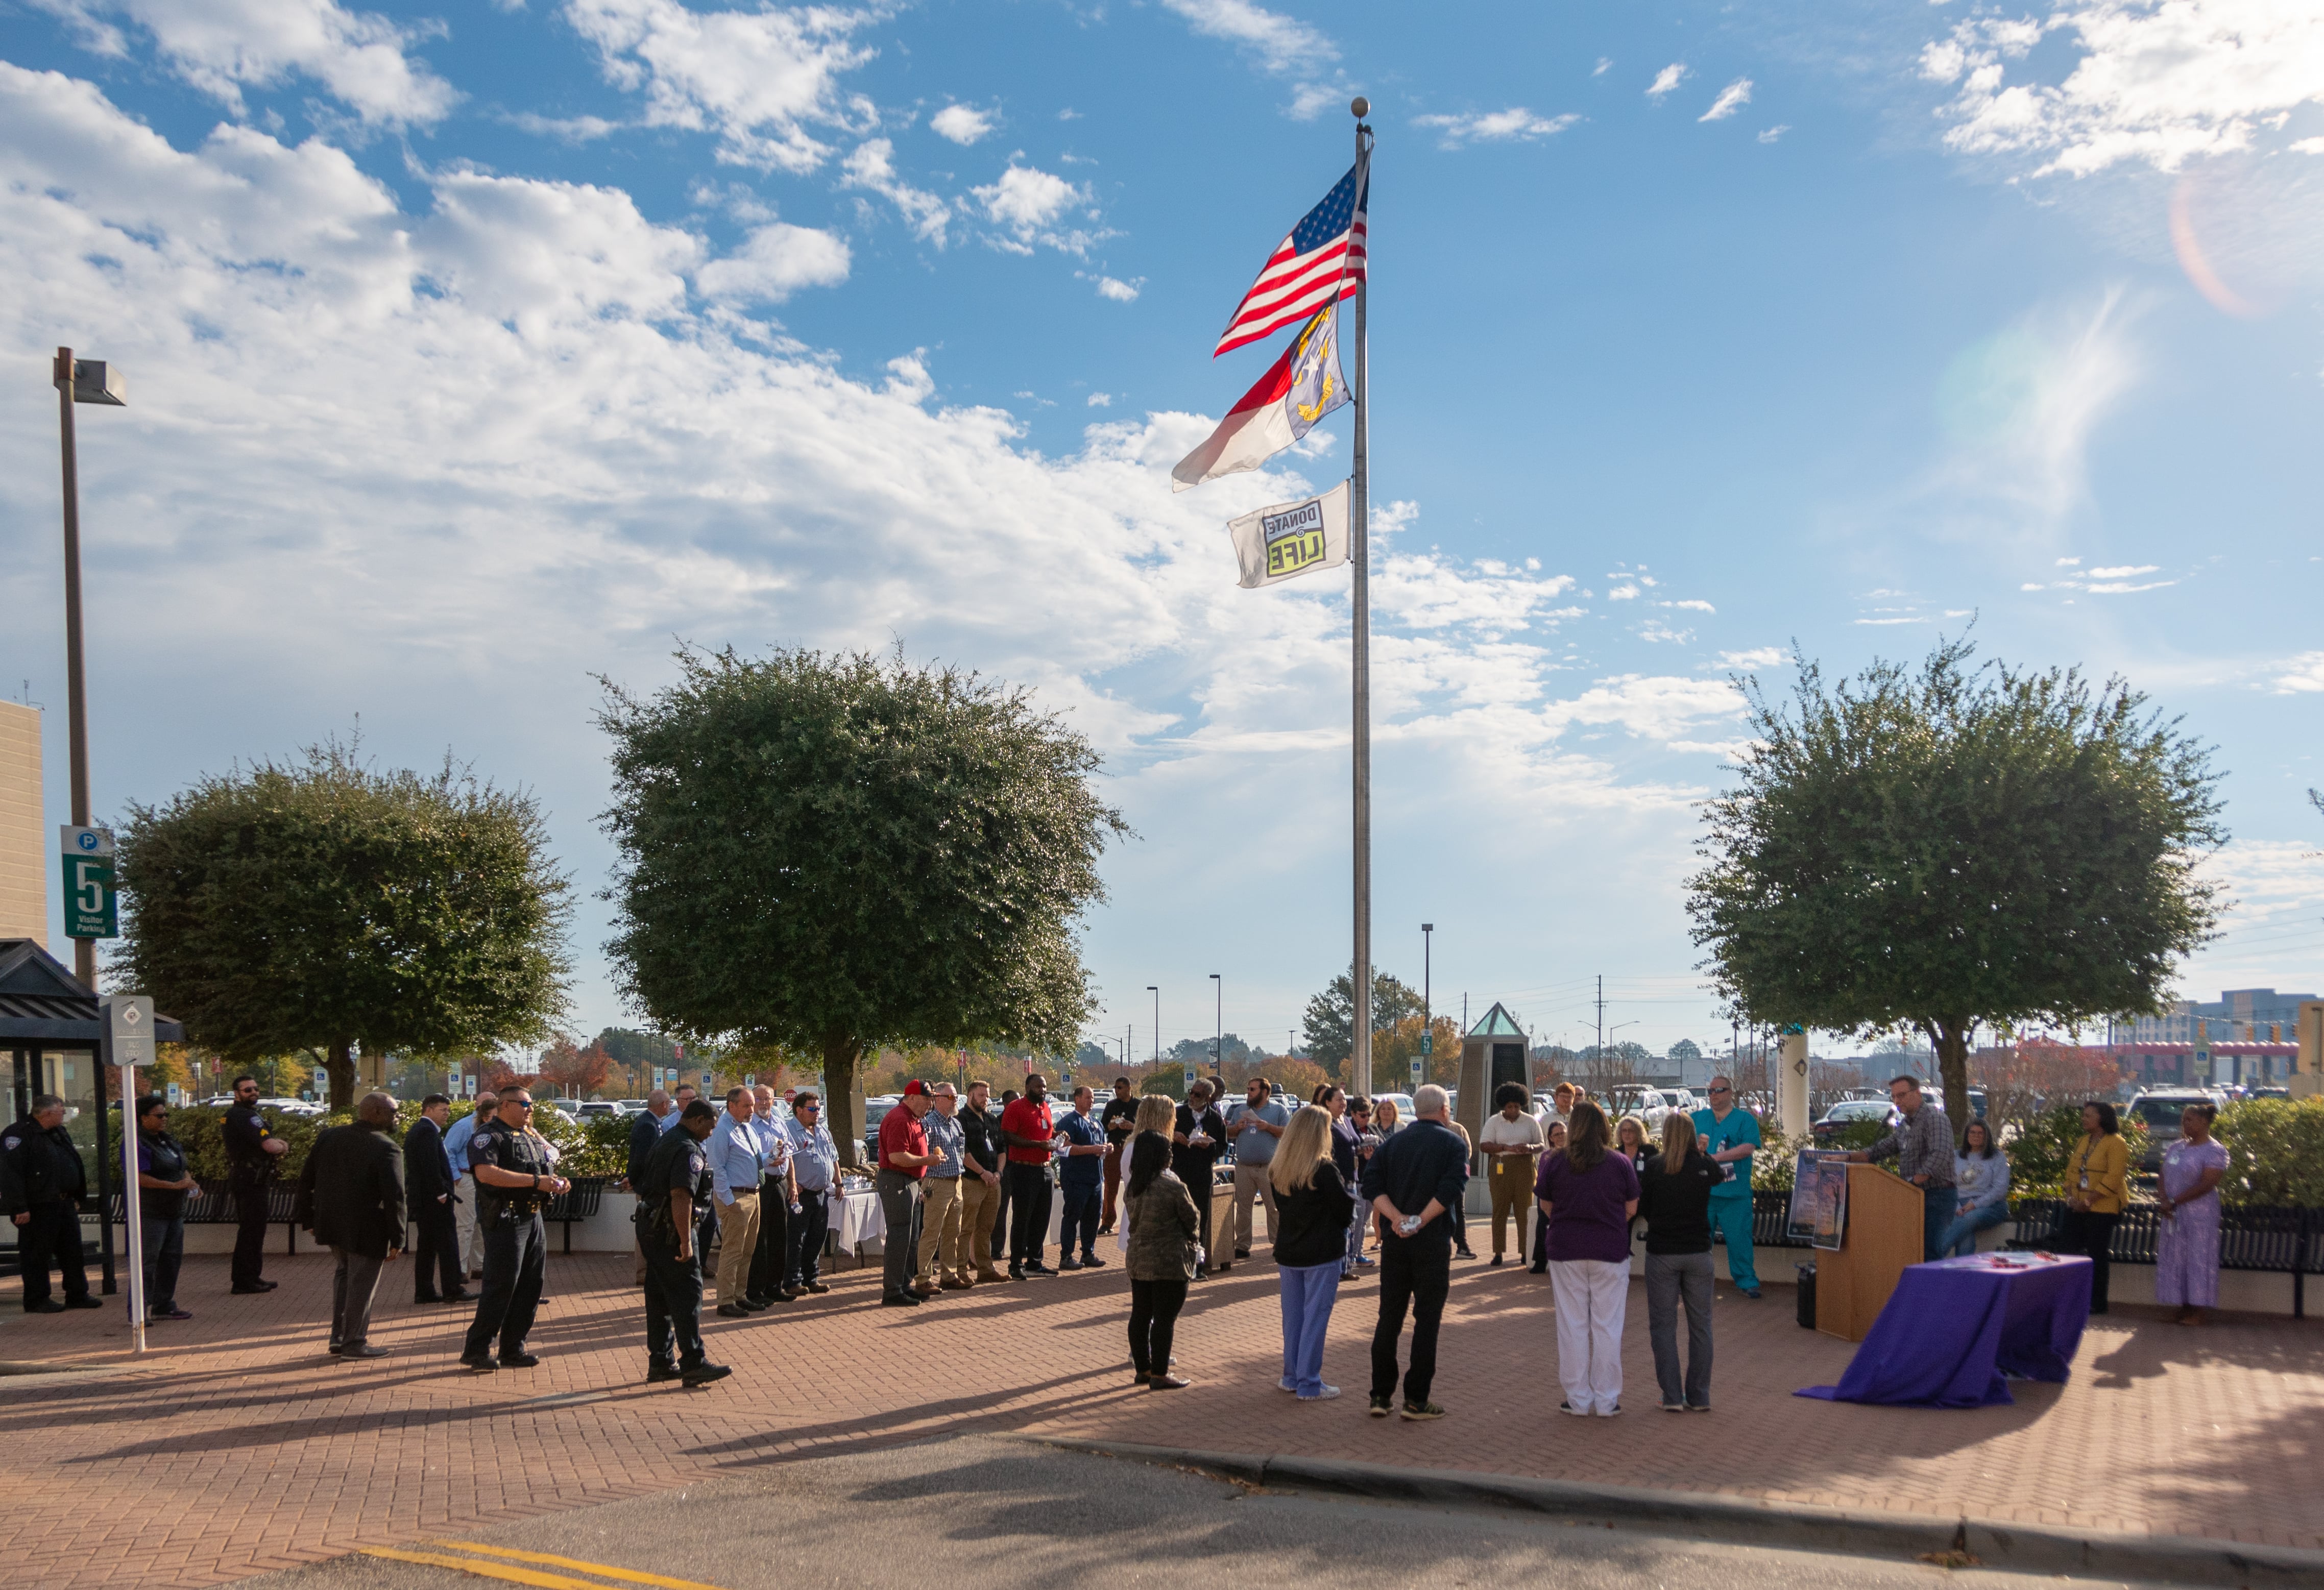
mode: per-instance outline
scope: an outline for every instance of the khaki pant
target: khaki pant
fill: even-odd
[[[922,1181],[922,1228],[917,1256],[915,1282],[925,1288],[948,1277],[959,1280],[967,1274],[962,1261],[963,1215],[962,1182],[965,1176],[945,1179],[931,1175]]]
[[[1271,1245],[1277,1237],[1277,1199],[1268,1178],[1269,1166],[1237,1163],[1234,1168],[1233,1238],[1232,1248],[1236,1257],[1249,1253],[1253,1246],[1254,1227],[1253,1194],[1257,1193],[1266,1202],[1268,1237]],[[1215,1266],[1228,1256],[1215,1254],[1211,1261]]]
[[[1493,1231],[1493,1249],[1496,1258],[1512,1251],[1521,1263],[1527,1257],[1526,1238],[1534,1199],[1535,1164],[1529,1155],[1491,1155],[1489,1178]],[[1513,1246],[1505,1246],[1504,1234],[1512,1218],[1517,1230]]]
[[[739,1303],[746,1294],[750,1267],[756,1250],[760,1215],[760,1193],[737,1194],[731,1204],[717,1206],[721,1252],[717,1284],[718,1301],[722,1306]]]
[[[973,1279],[996,1282],[1003,1278],[994,1265],[991,1251],[991,1233],[999,1205],[1000,1187],[988,1185],[973,1172],[964,1172],[958,1182],[962,1245],[959,1259],[963,1267],[954,1273],[954,1279],[969,1278],[969,1267],[973,1265]]]
[[[464,1275],[472,1279],[481,1274],[482,1249],[476,1224],[476,1203],[478,1184],[472,1173],[462,1173],[457,1177],[455,1191],[456,1200],[456,1237]]]

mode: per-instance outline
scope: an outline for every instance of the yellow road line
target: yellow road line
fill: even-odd
[[[436,1540],[429,1544],[521,1561],[562,1567],[626,1582],[654,1586],[661,1590],[721,1590],[715,1585],[644,1572],[613,1567],[584,1560],[478,1542],[447,1539]]]
[[[452,1557],[385,1548],[360,1548],[358,1552],[368,1557],[455,1569],[475,1575],[535,1586],[537,1590],[605,1590],[603,1585],[523,1568]]]

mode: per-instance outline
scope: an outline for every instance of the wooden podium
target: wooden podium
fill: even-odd
[[[1876,1165],[1858,1164],[1849,1166],[1847,1214],[1841,1249],[1817,1253],[1816,1329],[1858,1343],[1864,1339],[1907,1266],[1923,1262],[1925,1244],[1925,1200],[1923,1190]]]

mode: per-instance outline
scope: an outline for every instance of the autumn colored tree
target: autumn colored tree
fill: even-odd
[[[587,1098],[604,1088],[613,1071],[614,1062],[601,1041],[594,1041],[586,1048],[577,1048],[570,1038],[562,1038],[542,1053],[540,1074],[562,1094],[577,1099]]]

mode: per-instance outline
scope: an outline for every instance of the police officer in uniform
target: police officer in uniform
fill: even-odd
[[[475,1131],[468,1148],[478,1198],[477,1227],[484,1257],[482,1294],[460,1359],[473,1373],[490,1373],[499,1367],[530,1368],[539,1361],[523,1348],[540,1299],[545,1274],[546,1232],[540,1212],[570,1183],[554,1174],[547,1142],[530,1128],[532,1100],[522,1089],[503,1091],[495,1120]]]
[[[645,1288],[650,1383],[679,1380],[688,1388],[698,1388],[731,1374],[730,1367],[708,1363],[698,1323],[703,1288],[698,1215],[711,1201],[713,1177],[706,1142],[716,1124],[718,1111],[699,1098],[686,1105],[676,1128],[664,1133],[649,1154],[641,1181],[635,1185],[639,1199],[637,1215],[648,1270]],[[672,1362],[673,1336],[679,1361]]]
[[[276,1176],[280,1159],[288,1150],[288,1143],[272,1133],[258,1108],[259,1087],[255,1079],[246,1074],[235,1078],[233,1087],[234,1102],[221,1121],[221,1136],[230,1166],[229,1186],[235,1199],[238,1230],[231,1264],[231,1291],[240,1295],[272,1291],[277,1283],[262,1279],[263,1255],[268,1223],[269,1190]]]
[[[43,1094],[34,1098],[31,1114],[0,1135],[0,1207],[17,1227],[25,1312],[55,1313],[69,1309],[98,1309],[104,1305],[89,1292],[79,1226],[79,1204],[87,1188],[80,1154],[64,1126],[66,1105],[59,1095]],[[60,1304],[50,1296],[49,1269],[53,1263],[62,1271],[65,1301]]]

